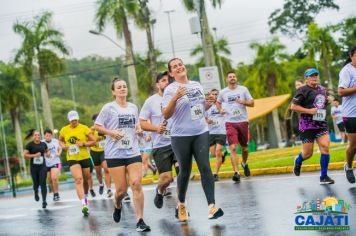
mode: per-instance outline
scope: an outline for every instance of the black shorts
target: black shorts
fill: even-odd
[[[95,151],[91,150],[90,149],[90,154],[92,158],[92,160],[94,164],[94,166],[100,166],[103,161],[105,161],[105,156],[104,151],[100,152]]]
[[[137,163],[138,162],[142,162],[142,160],[141,156],[135,156],[135,157],[120,159],[106,159],[108,168],[120,167],[121,166],[127,166],[131,164]]]
[[[152,155],[156,165],[159,174],[167,172],[172,171],[172,165],[174,165],[177,161],[177,160],[172,149],[171,145],[167,145],[169,146],[166,146],[158,148],[154,148],[152,151]]]
[[[345,132],[345,126],[343,122],[342,122],[338,124],[337,125],[337,126],[340,132]]]
[[[210,147],[216,144],[218,144],[224,146],[226,143],[226,135],[220,134],[209,134],[209,145]]]
[[[80,161],[73,160],[69,160],[68,163],[69,167],[72,167],[70,166],[78,164],[82,167],[80,168],[90,168],[92,165],[90,158],[87,158],[89,159],[85,159]]]
[[[300,134],[300,138],[303,144],[304,143],[313,143],[315,140],[324,135],[328,135],[328,130],[325,128],[321,129],[318,129],[306,130],[302,132],[301,130]]]
[[[343,121],[345,128],[346,133],[356,133],[356,117],[343,117]]]
[[[55,164],[49,167],[47,167],[47,172],[50,172],[52,168],[59,168],[59,164]]]

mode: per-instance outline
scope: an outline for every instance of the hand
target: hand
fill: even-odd
[[[142,126],[137,125],[139,126],[136,126],[136,134],[139,136],[143,136],[143,131],[141,127]]]
[[[77,142],[76,140],[76,145],[80,147],[83,147],[84,146],[84,142],[78,140]]]
[[[220,112],[221,115],[224,115],[226,113],[224,109],[221,109]]]
[[[161,123],[157,128],[156,132],[160,134],[163,134],[166,129],[166,124],[165,123]]]
[[[213,120],[211,119],[207,119],[207,123],[209,124],[213,124]]]
[[[317,114],[317,108],[313,108],[309,109],[309,114],[313,115]]]
[[[37,152],[34,157],[40,157],[41,156],[41,152]]]
[[[149,142],[153,139],[152,138],[150,135],[146,135],[148,136],[145,136],[144,140],[146,141],[144,142]]]
[[[236,103],[243,105],[246,105],[246,102],[238,97],[236,100]]]
[[[109,135],[114,139],[116,140],[120,140],[123,136],[124,138],[124,134],[125,134],[123,130],[119,129],[118,129],[111,131]]]
[[[187,91],[187,88],[186,87],[182,87],[180,86],[177,90],[175,96],[175,97],[177,100],[185,95],[186,95]]]

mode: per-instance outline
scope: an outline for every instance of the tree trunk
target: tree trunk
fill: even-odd
[[[23,149],[24,151],[21,133],[20,118],[20,108],[18,107],[15,108],[10,111],[10,112],[15,132],[16,143],[17,153],[17,157],[18,157],[20,161],[20,165],[21,175],[23,176],[27,176],[27,172],[25,159],[23,153]]]
[[[134,57],[133,50],[131,34],[128,25],[127,18],[124,14],[122,23],[123,25],[123,31],[125,40],[126,58],[127,69],[128,71],[129,88],[132,102],[137,105],[140,105],[140,102],[138,90],[138,86],[136,73]]]
[[[260,126],[258,122],[256,124],[256,130],[257,140],[257,144],[261,144],[261,137]]]
[[[41,79],[40,85],[41,91],[41,96],[43,113],[45,124],[46,127],[51,129],[52,131],[54,128],[52,116],[48,92],[48,79],[43,76],[40,75]]]
[[[146,34],[148,43],[148,48],[149,48],[148,52],[148,56],[150,64],[150,71],[152,83],[152,92],[155,88],[157,72],[157,64],[156,60],[154,43],[153,41],[151,29],[151,25],[148,21],[145,25]]]
[[[200,21],[202,30],[203,48],[206,55],[203,56],[205,56],[206,66],[212,66],[216,65],[215,62],[215,57],[213,47],[213,40],[212,36],[210,32],[207,15],[205,7],[205,1],[201,0],[200,1],[200,5],[201,3],[200,10]]]
[[[328,62],[325,56],[323,58],[323,64],[325,72],[325,82],[326,80],[328,84],[328,88],[330,92],[333,91],[333,86],[331,76],[330,67]],[[332,95],[334,95],[333,93]]]

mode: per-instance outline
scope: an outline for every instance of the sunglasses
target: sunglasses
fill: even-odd
[[[309,76],[310,77],[314,77],[320,75],[318,73],[314,73]]]

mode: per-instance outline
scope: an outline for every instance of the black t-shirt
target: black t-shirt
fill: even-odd
[[[43,142],[41,142],[37,144],[32,141],[25,146],[25,150],[28,150],[30,154],[35,154],[39,152],[41,153],[42,159],[42,163],[40,164],[36,164],[41,162],[40,160],[41,158],[36,159],[35,163],[34,165],[34,158],[31,158],[30,160],[30,164],[36,166],[40,166],[44,165],[45,167],[45,159],[44,155],[45,153],[48,149],[47,144]]]
[[[327,98],[328,94],[325,88],[319,85],[315,88],[306,85],[301,87],[297,90],[296,94],[293,99],[292,103],[309,109],[312,108],[317,108],[318,110],[322,110],[325,114],[321,116],[325,118],[321,120],[316,120],[317,118],[310,114],[306,114],[302,113],[299,120],[299,129],[302,131],[313,129],[321,129],[327,127],[326,115],[326,109],[328,102]]]

